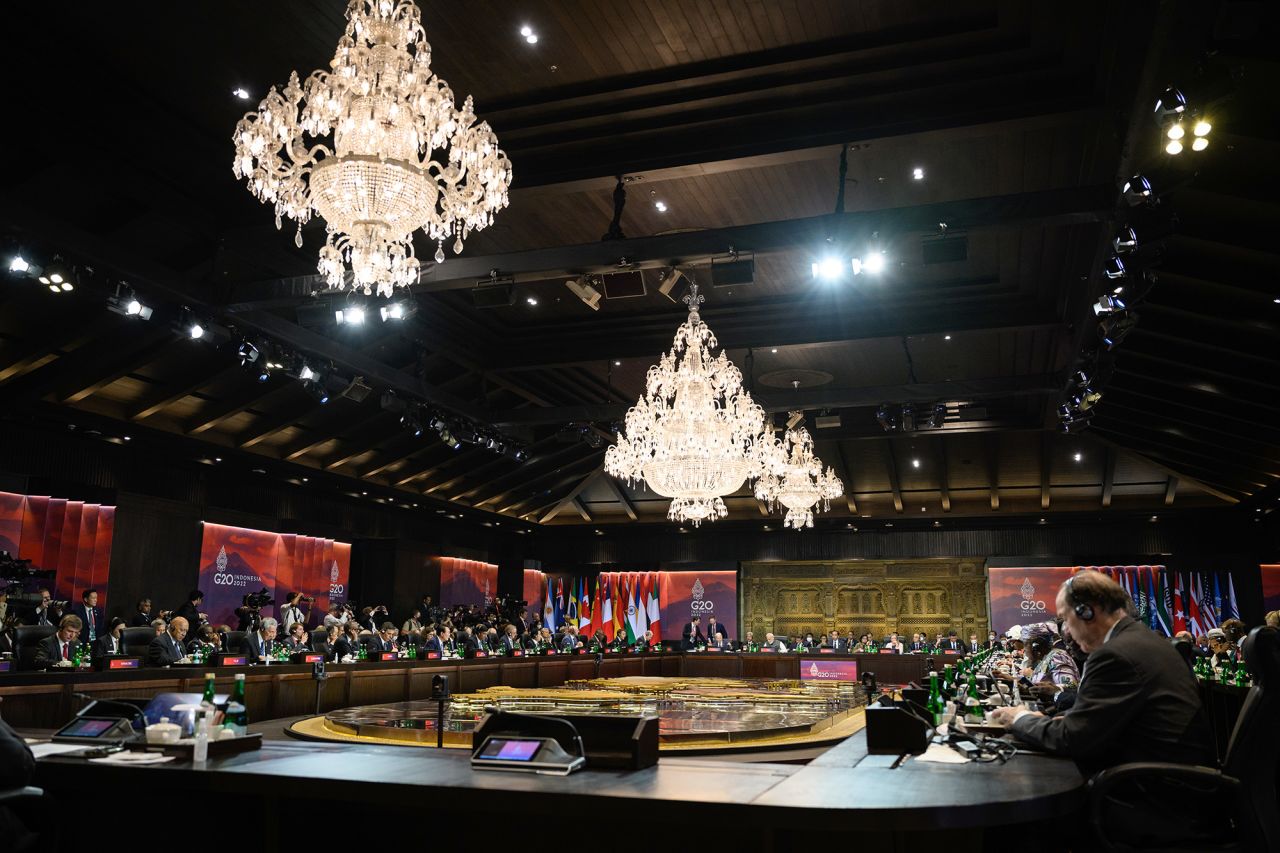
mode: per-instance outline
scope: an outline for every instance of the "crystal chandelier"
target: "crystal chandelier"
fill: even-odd
[[[741,373],[722,352],[713,358],[711,351],[719,346],[712,332],[700,318],[698,308],[703,299],[693,284],[684,300],[690,308],[687,319],[677,330],[671,351],[647,372],[646,391],[626,415],[623,429],[605,455],[605,471],[634,485],[642,481],[659,495],[672,498],[668,519],[698,525],[701,521],[722,518],[728,513],[722,498],[738,490],[748,478],[760,476],[759,442],[764,428],[764,412],[743,388]]]
[[[277,229],[285,215],[299,223],[295,244],[302,247],[301,228],[316,212],[326,221],[327,236],[317,267],[330,287],[343,289],[350,271],[352,288],[390,296],[396,286],[408,286],[418,281],[419,265],[411,239],[419,227],[437,244],[435,261],[444,262],[444,240],[453,236],[453,252],[459,254],[469,233],[492,224],[494,213],[507,205],[512,169],[487,122],[477,122],[470,95],[458,110],[450,87],[430,71],[431,54],[416,5],[410,0],[350,0],[346,15],[348,22],[328,71],[316,70],[301,85],[294,71],[282,92],[273,87],[255,111],[247,113],[236,126],[234,172],[261,202],[274,204]]]
[[[813,526],[813,516],[815,512],[829,509],[829,501],[843,494],[843,483],[814,454],[812,437],[802,425],[796,429],[788,429],[781,440],[768,442],[763,453],[764,465],[762,474],[755,487],[755,496],[775,510],[779,503],[787,509],[783,525],[798,530]]]

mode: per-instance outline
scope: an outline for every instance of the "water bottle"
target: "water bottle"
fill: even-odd
[[[200,764],[208,760],[209,725],[205,710],[196,711],[194,738],[193,761]]]

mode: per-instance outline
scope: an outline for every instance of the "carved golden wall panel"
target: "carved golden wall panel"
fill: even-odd
[[[820,634],[835,629],[844,634],[870,633],[878,638],[895,631],[907,636],[920,630],[933,634],[955,630],[963,639],[973,632],[984,638],[988,629],[985,561],[969,559],[900,560],[831,562],[770,562],[741,564],[741,631],[752,630],[758,639],[770,631],[781,636],[800,636],[809,632]]]

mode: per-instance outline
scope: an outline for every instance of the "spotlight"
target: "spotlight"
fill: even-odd
[[[191,339],[199,339],[203,337],[205,330],[203,326],[197,321],[192,321],[187,328],[187,333]]]
[[[594,286],[582,279],[570,279],[565,282],[566,287],[578,297],[585,305],[593,310],[598,310],[602,295]]]
[[[912,458],[911,463],[913,468],[918,469],[921,467],[921,461],[917,458]]]
[[[232,91],[233,96],[243,100],[249,100],[251,96],[247,90],[241,86]]]
[[[1187,109],[1187,99],[1184,93],[1176,87],[1168,87],[1161,94],[1155,103],[1154,113],[1158,121],[1164,122],[1172,120],[1177,121]]]
[[[416,311],[417,307],[415,302],[398,301],[385,305],[379,307],[379,313],[383,322],[391,320],[401,321],[411,318]],[[349,319],[348,322],[354,322]]]
[[[913,179],[918,181],[924,179],[925,173],[923,167],[914,167],[912,174]]]
[[[20,254],[12,258],[9,265],[9,271],[13,273],[27,273],[31,266]]]
[[[335,319],[338,324],[353,325],[362,325],[365,320],[365,311],[361,306],[355,305],[350,305],[346,307],[335,311]]]
[[[1167,138],[1171,140],[1181,140],[1185,134],[1185,129],[1180,121],[1171,125],[1170,125],[1166,133]]]
[[[237,355],[241,362],[241,366],[246,366],[255,362],[259,359],[261,353],[256,345],[247,340],[242,340],[237,347]]]
[[[308,379],[303,382],[303,386],[306,391],[321,404],[326,404],[330,398],[329,393],[321,382],[314,379]]]
[[[1209,144],[1208,137],[1200,136],[1193,140],[1192,146],[1192,150],[1197,152],[1205,150]]]
[[[270,368],[264,365],[259,367],[257,371],[256,378],[258,382],[263,383],[267,382],[271,377]]]
[[[538,300],[534,297],[530,296],[526,298],[526,303],[530,306],[537,306]]]
[[[317,378],[317,373],[304,363],[299,371],[298,378],[304,381],[315,379]]]
[[[1175,139],[1170,141],[1169,141],[1165,148],[1166,153],[1172,155],[1177,155],[1183,150],[1183,146],[1181,142]]]
[[[1103,294],[1093,306],[1093,311],[1096,316],[1106,316],[1119,313],[1127,310],[1127,305],[1123,298],[1117,295],[1109,295]]]
[[[135,298],[129,300],[125,307],[126,314],[130,316],[142,316],[145,309],[145,307]]]
[[[843,269],[843,263],[836,256],[827,255],[811,264],[812,277],[830,281],[839,278]]]
[[[1204,137],[1208,135],[1212,128],[1212,126],[1208,121],[1201,119],[1196,122],[1193,128],[1193,135],[1197,137]]]
[[[139,299],[135,292],[122,282],[107,299],[108,310],[120,315],[128,317],[136,317],[143,320],[149,320],[152,316],[153,310]],[[53,290],[53,285],[42,277],[41,282],[49,285]]]
[[[1122,192],[1125,200],[1132,208],[1149,202],[1154,194],[1151,182],[1144,176],[1139,174],[1133,176],[1125,182],[1122,188]]]
[[[1113,280],[1125,278],[1128,274],[1125,263],[1120,257],[1113,255],[1105,262],[1103,272],[1106,277]]]
[[[863,267],[865,271],[871,274],[879,274],[884,270],[886,263],[886,259],[884,253],[880,251],[876,251],[867,255],[863,260]]]
[[[668,208],[664,201],[659,200],[655,201],[654,205],[658,212],[667,212]]]
[[[1083,457],[1081,453],[1077,452],[1073,454],[1073,460],[1076,462],[1081,462]]]

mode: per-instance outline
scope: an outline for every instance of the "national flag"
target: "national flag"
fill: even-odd
[[[636,626],[635,573],[627,573],[627,587],[623,605],[624,621],[623,628],[626,644],[633,645],[637,639]]]
[[[1196,572],[1195,577],[1196,595],[1200,611],[1202,625],[1206,631],[1219,625],[1212,606],[1211,591],[1207,583],[1200,574]]]
[[[1123,568],[1118,568],[1116,580],[1128,597],[1132,600],[1134,599],[1133,590],[1129,578],[1127,570]]]
[[[597,579],[597,593],[600,603],[598,610],[600,614],[600,626],[609,642],[613,641],[615,637],[615,627],[613,613],[613,603],[611,590],[613,583],[608,573],[601,573]]]
[[[1213,572],[1213,586],[1212,601],[1215,618],[1217,624],[1221,624],[1224,618],[1223,613],[1223,601],[1219,579],[1219,572]]]
[[[1138,613],[1136,620],[1145,624],[1150,624],[1149,615],[1149,603],[1143,577],[1143,572],[1142,567],[1137,567],[1136,570],[1134,599]]]
[[[1227,594],[1224,600],[1224,610],[1223,614],[1225,618],[1240,619],[1240,613],[1235,594],[1232,574],[1227,574]]]
[[[1152,570],[1159,571],[1159,577],[1156,589],[1156,612],[1158,624],[1158,630],[1165,636],[1172,636],[1172,626],[1170,592],[1167,581],[1167,570]]]
[[[1157,594],[1155,582],[1156,569],[1152,567],[1146,571],[1146,595],[1148,607],[1147,618],[1147,624],[1153,631],[1161,632]]]
[[[579,627],[579,616],[578,609],[579,601],[577,593],[577,586],[576,579],[570,579],[569,590],[567,603],[565,611],[565,624],[574,627],[575,629]]]
[[[553,601],[555,616],[556,628],[563,627],[566,623],[566,599],[564,589],[563,577],[556,577],[555,594]]]
[[[591,598],[589,581],[584,577],[580,577],[578,581],[580,588],[579,615],[579,632],[585,639],[589,639],[594,630],[594,612]]]
[[[646,589],[647,573],[637,576],[636,581],[633,585],[634,590],[633,599],[635,607],[635,620],[634,631],[637,641],[642,641],[645,633],[648,629],[648,601]]]
[[[626,609],[627,593],[625,586],[625,574],[614,572],[612,576],[612,612],[613,630],[615,638],[619,636],[625,636]]]
[[[647,603],[648,613],[649,629],[652,633],[652,640],[654,644],[661,642],[661,620],[660,587],[662,577],[661,573],[650,573],[649,598]]]
[[[1197,638],[1205,634],[1208,629],[1202,619],[1194,575],[1189,575],[1187,592],[1189,601],[1188,606],[1188,630]]]
[[[555,618],[554,605],[552,597],[552,585],[549,576],[543,575],[543,581],[545,592],[544,596],[543,619],[543,626],[554,632],[555,628]]]
[[[1185,599],[1182,588],[1181,573],[1174,572],[1172,627],[1174,634],[1188,630],[1186,614],[1184,603]]]

